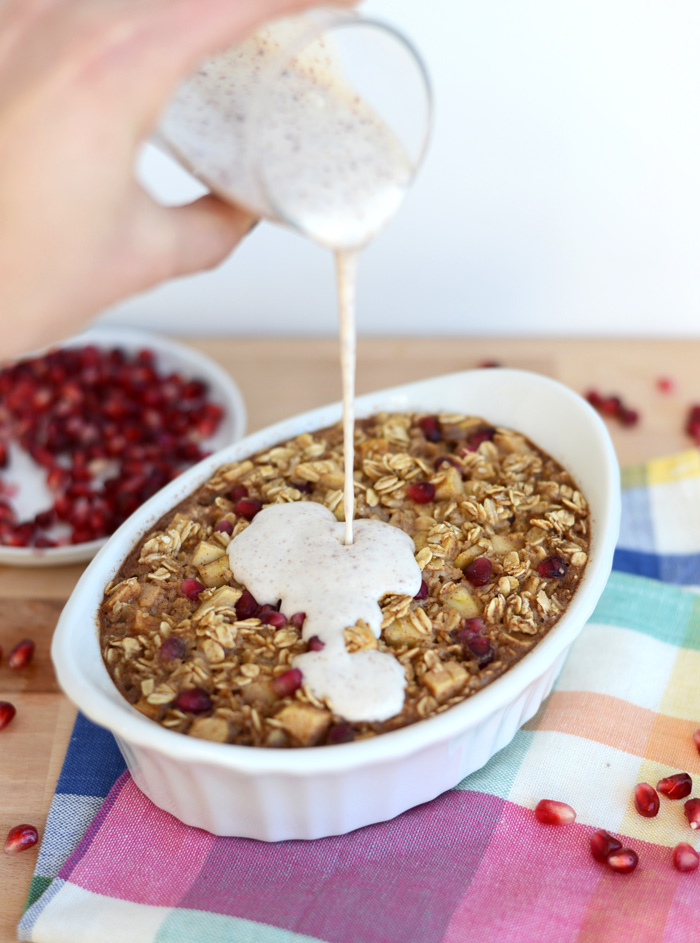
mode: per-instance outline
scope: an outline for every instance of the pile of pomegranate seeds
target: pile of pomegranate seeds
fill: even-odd
[[[639,412],[626,406],[620,397],[616,395],[603,396],[597,390],[589,390],[586,394],[587,401],[599,412],[604,416],[617,419],[622,425],[631,426],[636,424],[639,420]]]
[[[7,465],[9,442],[16,442],[45,470],[48,486],[54,495],[53,507],[21,522],[9,502],[0,498],[0,545],[50,547],[63,543],[81,543],[110,535],[143,502],[190,465],[204,457],[202,444],[215,433],[224,412],[221,407],[208,401],[208,386],[199,380],[189,380],[176,373],[159,374],[153,352],[145,348],[132,356],[119,349],[107,350],[92,346],[66,348],[0,368],[0,468]],[[68,536],[57,537],[54,528],[61,523]]]
[[[33,826],[26,824],[21,824],[10,829],[4,847],[4,853],[11,855],[18,853],[36,845],[38,838],[37,830]]]

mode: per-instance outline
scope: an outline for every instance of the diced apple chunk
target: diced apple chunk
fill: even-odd
[[[195,612],[193,617],[196,619],[202,618],[205,613],[216,608],[227,606],[234,608],[236,603],[241,595],[241,591],[231,586],[222,586],[215,591],[210,598],[203,601]]]
[[[284,708],[275,717],[286,731],[303,745],[308,746],[313,745],[319,742],[329,727],[331,720],[331,713],[309,705],[298,703],[294,703]]]
[[[440,469],[441,474],[444,475],[444,480],[436,487],[436,498],[440,500],[445,500],[460,497],[464,494],[464,486],[461,474],[458,469],[449,465]]]
[[[211,541],[206,540],[200,542],[195,549],[192,558],[193,565],[198,568],[216,560],[226,553],[225,549],[219,544]]]
[[[230,583],[233,577],[232,573],[229,567],[229,558],[226,553],[216,560],[198,567],[198,570],[201,580],[205,587],[220,587]]]
[[[201,717],[194,720],[189,730],[189,735],[199,738],[216,742],[224,743],[228,740],[229,732],[229,726],[227,721],[222,717],[213,716],[211,717]]]
[[[409,619],[397,619],[382,632],[386,643],[393,646],[399,646],[405,644],[412,644],[417,641],[425,641],[427,635],[421,632]]]
[[[468,671],[457,662],[449,661],[437,665],[423,675],[423,683],[427,686],[431,693],[439,702],[443,702],[461,691],[468,677]]]
[[[447,606],[456,611],[465,618],[473,618],[481,615],[482,608],[480,602],[475,598],[467,587],[463,585],[458,585],[449,589],[444,596],[444,601]]]

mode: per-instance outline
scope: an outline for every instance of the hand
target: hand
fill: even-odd
[[[210,195],[180,208],[164,208],[153,201],[134,180],[133,167],[140,144],[149,136],[165,103],[179,83],[206,56],[242,39],[267,20],[313,6],[319,0],[5,0],[0,6],[0,314],[4,328],[0,336],[0,358],[37,348],[73,332],[102,307],[170,278],[218,265],[255,223],[246,213]]]

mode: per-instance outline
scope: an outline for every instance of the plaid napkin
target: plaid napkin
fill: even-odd
[[[664,801],[656,819],[641,818],[633,809],[633,785],[679,771],[700,775],[700,759],[691,736],[700,723],[700,597],[677,584],[700,585],[700,454],[694,450],[626,470],[623,477],[623,522],[615,569],[595,613],[574,646],[554,690],[537,715],[489,764],[437,799],[388,822],[329,839],[273,844],[215,836],[183,825],[151,804],[135,787],[110,735],[79,716],[50,812],[19,939],[53,943],[180,943],[202,939],[240,943],[463,943],[467,941],[586,943],[672,943],[697,939],[700,922],[700,871],[681,874],[672,866],[671,849],[678,841],[700,844],[683,816],[683,803]],[[640,865],[632,875],[617,875],[591,858],[588,838],[597,826],[614,832],[639,853]],[[531,810],[541,797],[565,799],[578,811],[575,825],[559,828],[538,825]]]

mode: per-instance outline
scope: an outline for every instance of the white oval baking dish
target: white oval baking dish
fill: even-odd
[[[85,715],[113,733],[137,785],[154,803],[186,823],[220,835],[233,835],[271,841],[329,836],[388,819],[451,788],[507,744],[547,696],[570,647],[591,614],[610,573],[620,517],[619,470],[610,438],[602,420],[579,395],[549,378],[522,371],[501,368],[467,371],[373,393],[357,398],[359,417],[381,410],[472,413],[523,433],[565,466],[589,500],[592,518],[592,541],[585,575],[570,605],[558,623],[528,655],[485,689],[445,713],[376,738],[330,746],[281,750],[223,745],[169,731],[137,712],[116,690],[103,664],[98,641],[97,612],[104,590],[135,543],[159,518],[207,479],[219,465],[241,458],[305,431],[320,429],[339,420],[342,408],[338,403],[302,414],[253,434],[200,462],[148,501],[110,539],[85,572],[62,613],[53,642],[52,653],[60,685]]]

